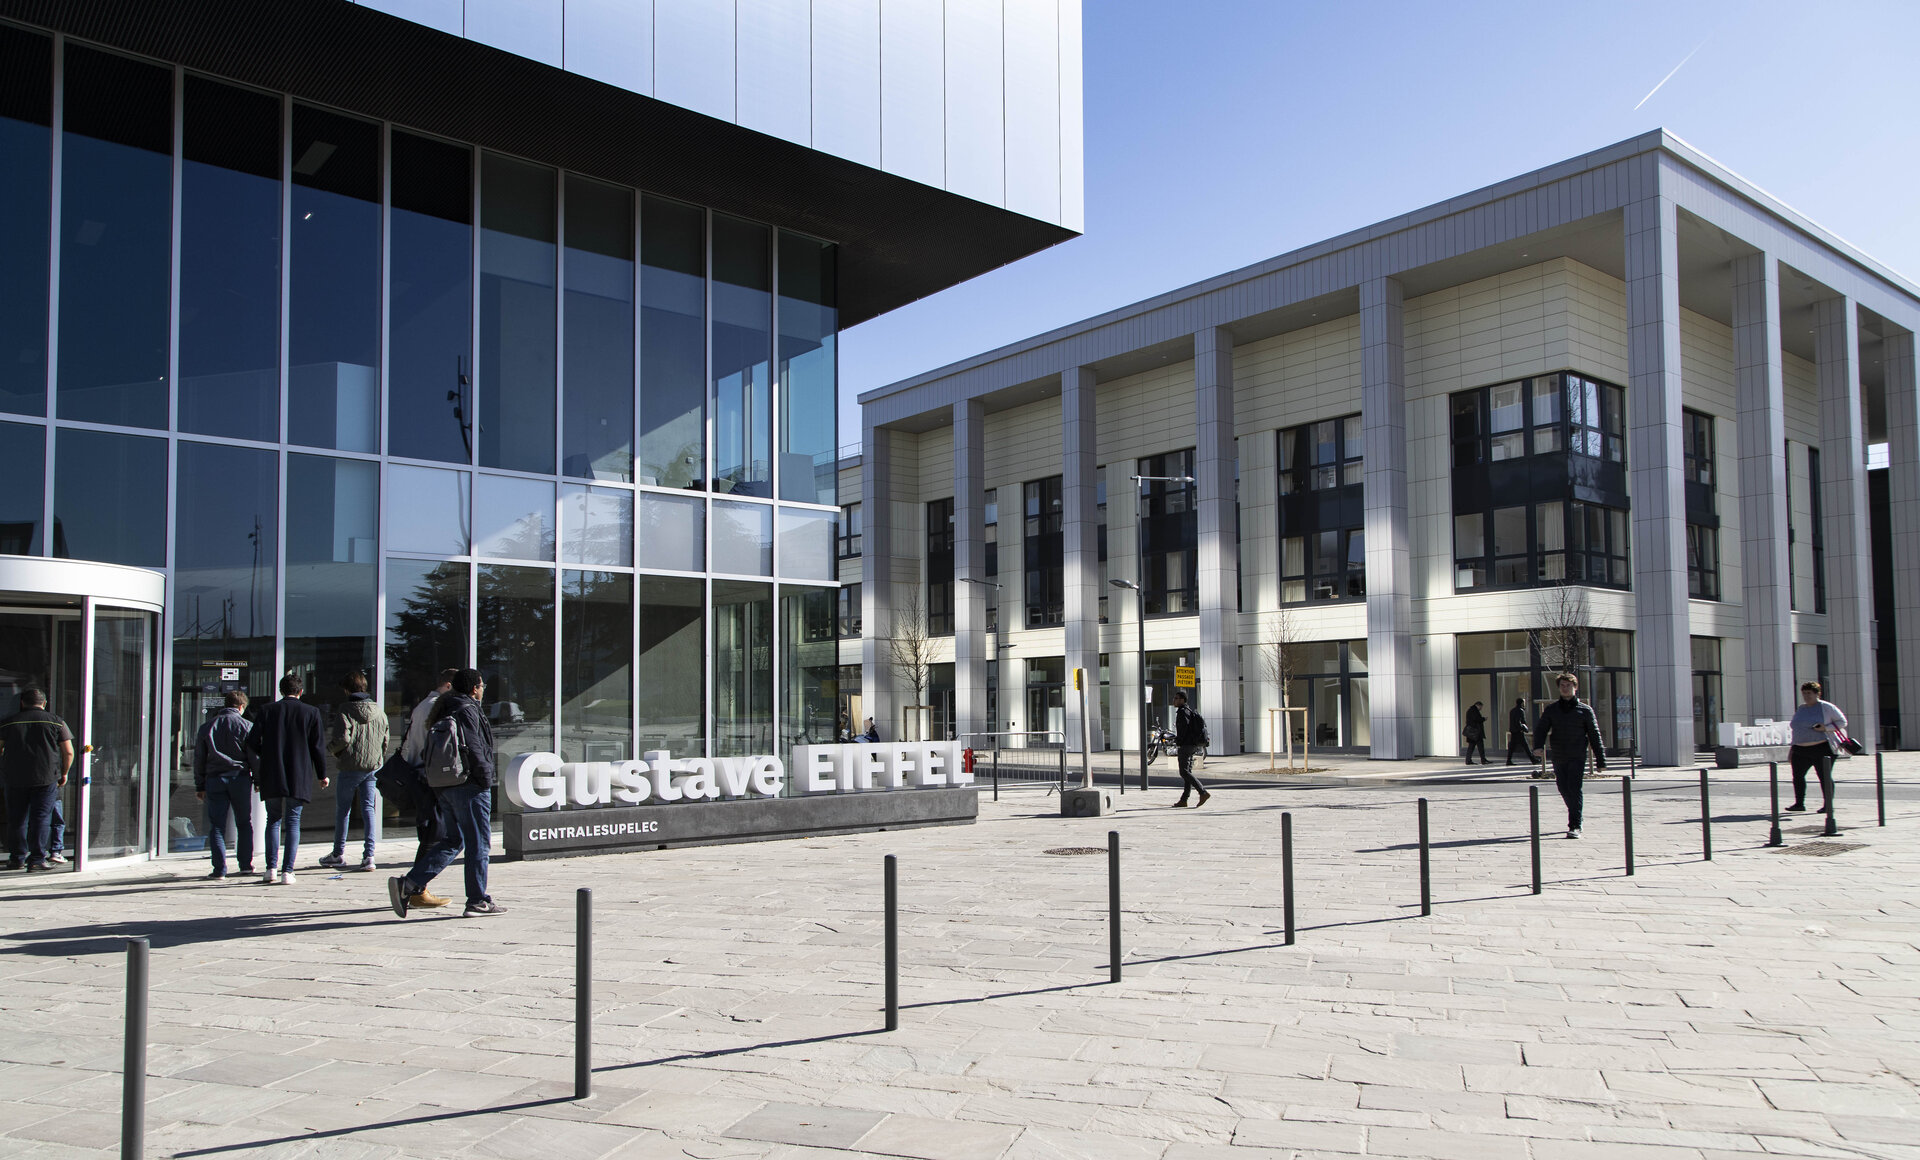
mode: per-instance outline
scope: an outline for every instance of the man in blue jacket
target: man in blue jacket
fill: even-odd
[[[1606,768],[1604,745],[1592,707],[1577,699],[1578,679],[1571,671],[1557,677],[1559,697],[1542,712],[1533,735],[1534,755],[1537,759],[1549,753],[1557,787],[1568,810],[1568,839],[1579,839],[1582,822],[1585,760],[1590,748],[1598,771]]]
[[[233,689],[224,695],[224,707],[208,716],[196,735],[193,756],[193,769],[196,797],[205,804],[212,869],[207,878],[217,880],[228,876],[224,829],[229,814],[235,820],[239,869],[245,875],[253,872],[254,835],[251,801],[253,787],[250,760],[244,745],[253,726],[242,715],[249,701],[246,693]]]
[[[267,808],[268,830],[265,839],[266,864],[263,882],[268,885],[291,885],[300,832],[301,811],[319,789],[331,785],[326,773],[325,732],[322,711],[301,701],[305,686],[298,675],[288,674],[278,684],[283,698],[262,711],[256,725],[246,738],[246,749],[257,758],[260,791]]]
[[[485,686],[478,670],[462,669],[453,678],[450,690],[436,700],[430,713],[429,734],[441,721],[450,719],[458,731],[466,782],[437,790],[436,837],[420,851],[409,874],[389,880],[389,901],[397,916],[405,918],[413,896],[424,891],[434,877],[452,863],[453,857],[464,848],[466,902],[464,917],[490,916],[505,912],[488,894],[492,791],[495,778],[495,746],[492,732],[480,705]]]

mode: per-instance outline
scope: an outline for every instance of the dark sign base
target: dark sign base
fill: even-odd
[[[504,861],[594,854],[627,853],[680,847],[975,823],[978,812],[978,791],[972,787],[815,795],[808,797],[742,800],[673,805],[579,809],[502,815]]]

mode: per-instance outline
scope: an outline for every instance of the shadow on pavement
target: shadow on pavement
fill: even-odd
[[[123,953],[126,939],[147,936],[153,949],[360,927],[387,911],[384,907],[349,909],[272,914],[227,915],[192,919],[131,921],[8,932],[3,938],[22,945],[0,947],[0,954],[56,956]],[[349,915],[359,916],[360,921],[324,922],[311,921]]]
[[[324,1140],[350,1136],[356,1133],[434,1123],[500,1113],[509,1113],[573,1102],[570,1096],[556,1096],[543,1099],[530,1100],[484,1108],[464,1110],[452,1110],[336,1129],[311,1131],[254,1141],[181,1151],[173,1154],[177,1157],[207,1156],[316,1140]]]

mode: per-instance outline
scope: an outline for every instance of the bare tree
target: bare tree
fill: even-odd
[[[1268,620],[1260,654],[1264,679],[1274,689],[1276,702],[1282,707],[1286,706],[1291,683],[1297,673],[1301,660],[1300,625],[1290,609],[1284,605]]]
[[[920,594],[916,586],[892,615],[892,633],[888,639],[889,666],[895,678],[913,689],[915,707],[924,706],[930,682],[934,651]]]
[[[1534,626],[1528,630],[1530,640],[1540,655],[1543,666],[1553,673],[1572,671],[1587,661],[1591,616],[1584,588],[1563,582],[1540,592],[1532,618]]]

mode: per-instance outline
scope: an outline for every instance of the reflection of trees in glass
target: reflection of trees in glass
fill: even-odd
[[[625,755],[631,731],[632,578],[624,574],[592,571],[566,571],[562,583],[562,678],[564,754],[569,760],[603,760]]]
[[[389,688],[389,704],[412,705],[436,686],[438,673],[443,668],[465,666],[467,654],[468,624],[468,577],[466,564],[425,565],[421,562],[398,560],[389,562],[389,596],[405,593],[389,603],[387,637],[387,663],[393,678]]]
[[[501,754],[527,751],[528,744],[513,744],[518,738],[538,748],[550,747],[554,680],[554,574],[549,570],[501,565],[481,565],[478,576],[477,639],[480,668],[488,684],[486,698]]]

